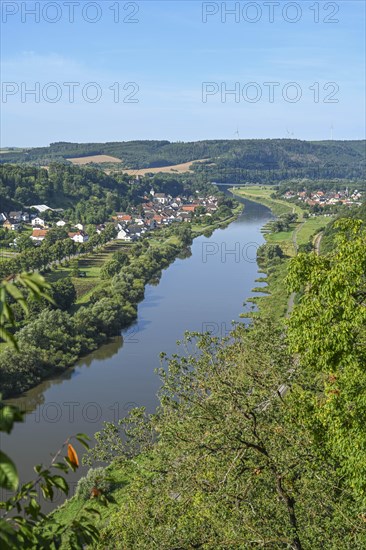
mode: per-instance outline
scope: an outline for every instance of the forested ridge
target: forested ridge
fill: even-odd
[[[164,174],[143,178],[137,181],[130,176],[121,174],[109,175],[95,167],[80,167],[54,162],[49,165],[48,169],[20,164],[0,164],[0,207],[1,211],[19,208],[25,208],[35,204],[46,204],[53,208],[62,208],[70,211],[66,213],[77,220],[87,223],[103,223],[108,215],[117,210],[126,210],[129,206],[140,204],[144,196],[149,194],[152,186],[156,192],[170,193],[173,197],[182,194],[191,194],[193,190],[199,189],[204,192],[215,190],[201,178],[190,176]]]
[[[124,205],[123,200],[127,193],[127,187],[123,181],[118,182],[100,170],[89,168],[85,169],[56,163],[52,163],[48,169],[21,165],[5,164],[0,166],[0,198],[2,211],[38,204],[48,204],[54,208],[58,207],[65,208],[71,207],[81,201],[86,201],[92,198],[104,205],[105,209],[111,206],[119,207]]]
[[[259,139],[257,140],[212,140],[193,142],[141,141],[81,144],[62,142],[54,143],[47,147],[28,149],[21,152],[5,152],[0,157],[0,162],[24,162],[44,165],[56,160],[67,162],[67,158],[101,155],[110,155],[121,160],[125,168],[133,169],[162,167],[192,161],[206,159],[207,163],[194,165],[198,174],[204,170],[208,177],[221,178],[222,182],[237,176],[251,181],[257,181],[259,174],[264,178],[266,172],[271,172],[273,181],[292,177],[329,178],[333,177],[344,178],[363,177],[365,168],[365,141],[326,141],[318,142],[284,139]]]

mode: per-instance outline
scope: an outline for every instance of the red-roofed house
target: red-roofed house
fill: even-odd
[[[185,212],[194,212],[198,205],[193,205],[194,204],[190,205],[183,205],[181,208],[182,211]]]
[[[30,238],[35,241],[40,242],[42,242],[45,238],[48,232],[47,230],[38,229],[34,229]]]

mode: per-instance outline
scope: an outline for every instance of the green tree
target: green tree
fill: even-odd
[[[48,231],[44,240],[43,246],[52,245],[60,241],[68,238],[68,233],[66,229],[62,227],[54,227]]]
[[[266,322],[256,321],[252,327],[237,326],[228,339],[215,338],[208,335],[188,335],[182,344],[193,353],[180,357],[175,354],[161,370],[162,387],[159,393],[160,405],[155,415],[148,415],[138,408],[116,426],[107,425],[105,430],[97,435],[97,445],[88,456],[88,462],[113,459],[113,453],[130,474],[128,487],[102,534],[104,546],[119,549],[149,548],[156,543],[161,549],[184,548],[289,548],[296,550],[322,548],[329,550],[340,547],[361,550],[366,542],[364,521],[350,492],[346,490],[332,462],[321,456],[304,419],[298,416],[287,394],[298,375],[282,329]]]
[[[54,301],[60,309],[67,311],[75,302],[77,297],[75,287],[70,278],[69,277],[61,279],[52,284],[52,288],[51,293]]]
[[[323,448],[336,461],[337,467],[364,506],[366,502],[366,434],[365,430],[366,416],[366,306],[366,231],[361,220],[340,219],[336,225],[338,231],[335,250],[324,256],[299,254],[291,263],[288,277],[289,291],[304,292],[301,301],[294,309],[289,324],[289,335],[292,352],[299,354],[304,380],[298,388],[299,400],[305,405],[306,417]]]
[[[277,260],[282,259],[284,256],[283,252],[280,246],[276,244],[269,244],[267,243],[260,246],[257,250],[257,260],[259,264],[263,264],[265,265],[270,264]]]
[[[16,238],[16,247],[19,252],[23,252],[30,249],[34,248],[34,244],[33,242],[27,234],[22,234],[17,237]]]
[[[118,260],[112,258],[112,259],[104,263],[101,269],[100,274],[102,279],[107,279],[111,278],[120,271],[121,267],[120,262],[119,264]]]

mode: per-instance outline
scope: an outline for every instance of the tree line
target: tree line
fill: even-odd
[[[107,264],[102,271],[107,284],[92,293],[89,305],[81,307],[73,314],[58,308],[47,307],[36,309],[36,316],[15,334],[19,344],[19,351],[15,353],[12,349],[5,349],[0,355],[0,386],[5,397],[20,393],[40,382],[43,378],[73,365],[78,358],[96,349],[110,337],[120,334],[121,329],[129,325],[137,317],[137,304],[143,299],[145,286],[150,281],[160,277],[161,270],[167,267],[193,241],[189,227],[179,227],[175,229],[180,244],[162,244],[158,247],[150,246],[148,240],[136,243],[132,253],[127,260],[123,254],[117,254],[113,259],[113,266]],[[57,289],[66,301],[70,299],[70,289],[66,288]]]
[[[23,251],[11,258],[0,262],[0,278],[14,277],[21,272],[45,271],[47,268],[51,268],[53,264],[59,263],[66,259],[70,259],[71,256],[92,252],[95,248],[102,246],[116,237],[116,230],[113,224],[108,224],[103,232],[93,235],[86,243],[75,243],[68,235],[66,230],[57,228],[50,230],[45,239],[39,247],[33,245],[31,240],[27,237],[25,242]]]
[[[314,167],[322,169],[326,179],[330,177],[344,177],[358,174],[362,178],[362,169],[365,165],[365,141],[330,141],[316,142],[286,139],[259,139],[257,140],[207,140],[195,142],[141,141],[84,144],[61,142],[53,143],[48,147],[28,149],[22,153],[9,152],[1,155],[2,162],[32,162],[44,165],[56,160],[66,162],[68,158],[98,155],[111,155],[123,161],[125,167],[131,169],[160,167],[204,159],[208,159],[210,164],[215,163],[219,169],[247,169],[248,173],[259,170],[264,173],[268,170],[278,170],[283,172],[296,168],[301,177],[314,173]],[[199,163],[195,169],[201,169]]]

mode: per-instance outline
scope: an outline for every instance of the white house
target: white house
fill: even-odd
[[[83,225],[79,223],[74,226],[78,229],[80,230],[78,231],[83,231],[84,229],[84,225]]]
[[[120,229],[117,235],[117,239],[119,240],[130,241],[132,240],[130,235],[128,234],[126,230],[122,229]]]
[[[37,216],[31,221],[32,226],[36,226],[45,227],[46,225],[45,220]]]
[[[76,233],[69,233],[68,235],[74,242],[79,243],[83,243],[88,241],[89,240],[89,236],[84,233],[85,232],[80,231]]]
[[[66,224],[66,222],[62,220],[61,220],[57,222],[56,225],[58,227],[64,227]]]
[[[167,204],[168,200],[168,197],[163,193],[156,193],[154,196],[154,201],[158,202],[161,204]]]

